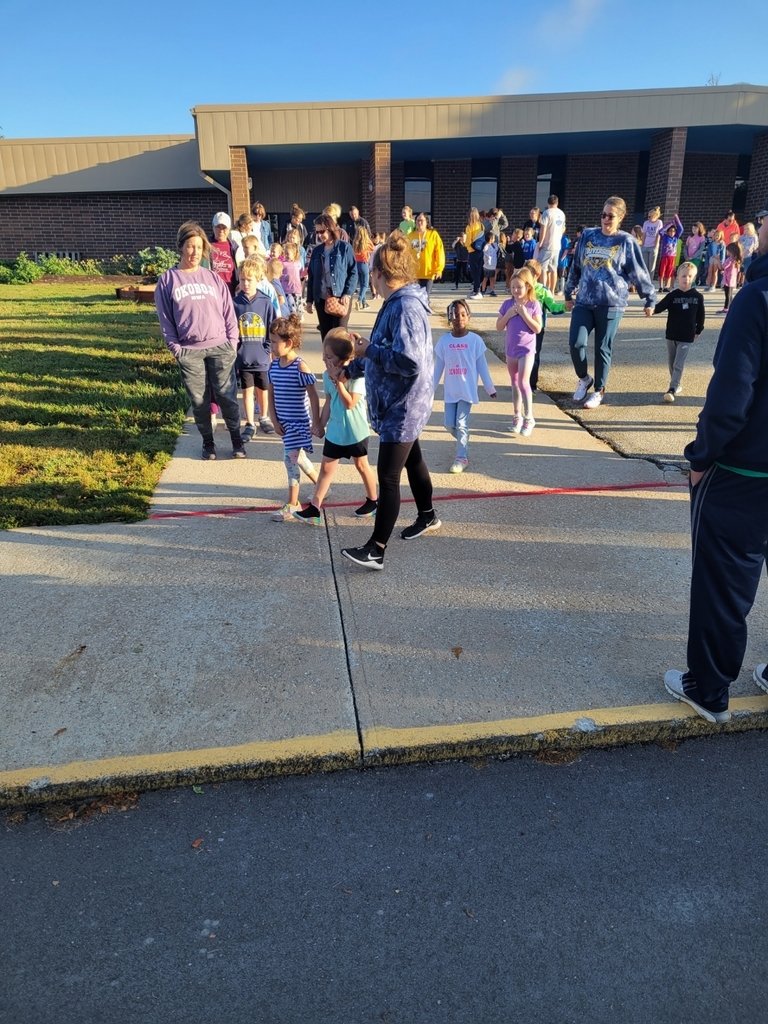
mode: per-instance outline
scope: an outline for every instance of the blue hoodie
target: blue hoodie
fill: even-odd
[[[254,371],[268,371],[271,361],[271,348],[269,340],[269,330],[276,317],[273,305],[269,297],[259,291],[251,300],[240,290],[234,296],[234,307],[237,318],[240,341],[237,359],[238,368]]]
[[[653,308],[656,301],[656,293],[642,257],[640,247],[636,239],[626,232],[619,231],[612,235],[604,235],[600,227],[583,230],[576,249],[564,291],[566,301],[570,301],[577,290],[577,304],[623,309],[628,305],[629,284],[634,284],[640,296],[645,298],[645,308]]]
[[[414,283],[398,289],[385,301],[375,321],[365,358],[351,363],[350,376],[359,376],[364,369],[369,415],[372,427],[383,442],[398,443],[415,441],[430,418],[434,394],[434,370],[432,338],[429,322],[429,306],[424,290]]]
[[[768,340],[768,253],[751,263],[747,277],[749,281],[733,299],[719,337],[713,360],[715,370],[708,387],[705,403],[699,417],[696,438],[685,449],[685,455],[694,471],[704,471],[717,462],[725,467],[768,474]]]

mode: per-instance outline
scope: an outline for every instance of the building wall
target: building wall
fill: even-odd
[[[442,160],[433,162],[432,224],[440,235],[447,251],[466,224],[471,186],[471,160]]]
[[[174,249],[178,226],[186,220],[198,220],[208,231],[214,213],[226,207],[226,195],[217,191],[203,189],[177,192],[136,192],[95,194],[0,196],[0,222],[4,226],[0,236],[0,259],[14,259],[22,249],[30,254],[37,252],[77,252],[81,258],[107,258],[119,253],[133,254],[144,247],[158,245]]]
[[[252,179],[251,202],[261,201],[270,213],[287,213],[295,201],[308,213],[318,213],[328,204],[336,202],[340,205],[345,216],[350,205],[356,205],[363,210],[361,161],[347,164],[339,164],[317,167],[262,169],[252,162],[248,167]]]
[[[638,172],[638,153],[615,153],[611,154],[581,154],[568,156],[566,167],[566,196],[561,205],[566,215],[568,229],[571,236],[579,224],[595,225],[599,223],[599,216],[606,198],[612,195],[618,195],[626,201],[628,212],[623,228],[627,230],[632,228]]]
[[[733,202],[734,188],[737,172],[738,157],[733,155],[688,153],[685,158],[680,209],[680,217],[687,231],[694,222],[702,221],[708,230],[721,221]]]

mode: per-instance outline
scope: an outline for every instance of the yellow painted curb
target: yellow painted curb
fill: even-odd
[[[768,697],[734,698],[730,703],[732,718],[727,725],[710,725],[684,704],[672,702],[658,704],[586,710],[538,716],[415,728],[374,727],[363,731],[363,763],[368,766],[383,764],[397,764],[453,758],[535,752],[544,749],[577,749],[647,742],[768,728]]]
[[[167,753],[127,756],[36,767],[0,772],[0,807],[78,798],[128,790],[145,790],[187,784],[303,773],[361,766],[358,734],[350,729],[321,735],[304,736],[274,741],[259,741],[235,746],[207,748]]]

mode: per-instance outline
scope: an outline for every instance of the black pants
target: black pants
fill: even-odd
[[[324,303],[321,301],[315,304],[315,308],[318,320],[318,325],[322,341],[331,329],[342,326],[344,318],[340,316],[333,316],[325,312]]]
[[[727,709],[729,687],[741,671],[747,640],[746,618],[754,602],[768,547],[768,478],[747,477],[713,466],[691,493],[692,568],[686,681],[693,681],[702,704],[713,712]]]
[[[429,472],[420,449],[419,440],[411,442],[380,442],[377,469],[379,496],[374,528],[371,540],[385,546],[392,533],[400,511],[400,479],[403,468],[407,471],[409,485],[419,513],[432,510],[432,484]]]
[[[469,271],[472,279],[473,293],[479,293],[481,287],[483,272],[483,253],[474,250],[469,253],[468,262]]]
[[[466,278],[467,263],[464,261],[457,261],[454,270],[454,283],[457,290],[459,285],[463,283]]]

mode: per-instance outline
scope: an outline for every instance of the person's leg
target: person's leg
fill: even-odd
[[[322,302],[316,305],[316,309],[319,329],[322,340],[330,330],[341,325],[342,318],[337,316],[333,316],[325,312]]]
[[[205,442],[212,442],[211,417],[211,391],[203,353],[190,348],[182,350],[177,360],[183,384],[189,398],[195,423],[199,432]]]
[[[470,403],[463,400],[456,402],[455,419],[456,455],[456,460],[466,461],[468,457],[469,425],[469,419],[472,407]]]
[[[518,359],[508,357],[507,362],[508,374],[509,372],[512,395],[513,417],[515,421],[521,418],[521,397],[518,385]]]
[[[668,362],[668,368],[671,380],[674,370],[676,355],[676,349],[677,343],[671,339],[666,339]]]
[[[692,343],[677,342],[670,343],[675,346],[675,352],[674,359],[672,363],[670,383],[670,388],[676,391],[681,385],[682,376],[687,355]]]
[[[353,463],[363,482],[366,498],[372,502],[377,502],[377,487],[375,474],[368,460],[367,454],[362,456],[353,457]]]
[[[316,508],[320,509],[329,489],[333,477],[338,466],[339,460],[329,458],[323,455],[315,489],[312,500],[312,503]]]
[[[473,293],[479,295],[482,281],[482,254],[473,250],[469,257],[469,268],[472,279]]]
[[[622,317],[622,311],[618,309],[609,309],[605,307],[596,307],[595,312],[595,361],[594,388],[596,392],[604,391],[610,369],[612,356],[612,345]]]
[[[422,453],[418,439],[411,444],[405,465],[410,488],[414,498],[418,512],[420,516],[432,511],[433,489],[430,474]]]
[[[542,321],[542,330],[536,336],[536,344],[532,366],[530,374],[530,384],[532,392],[538,390],[538,381],[540,362],[540,357],[545,331],[545,320]]]
[[[210,375],[213,392],[233,442],[240,441],[240,411],[237,399],[237,387],[235,369],[236,353],[234,348],[227,343],[206,351],[205,358],[206,367]]]
[[[368,294],[369,276],[369,267],[367,262],[358,262],[357,266],[360,295],[360,303],[361,307],[365,308]]]
[[[460,284],[462,280],[462,265],[460,262],[456,261],[454,268],[454,280],[455,290],[458,290]]]
[[[724,296],[724,304],[723,309],[726,310],[729,308],[731,295],[731,286],[723,286]]]
[[[595,325],[593,311],[586,307],[576,304],[572,311],[569,329],[569,347],[573,366],[577,376],[582,381],[588,378],[587,348],[589,336]]]
[[[242,392],[244,412],[246,427],[253,427],[256,421],[255,400],[255,386],[243,386]]]
[[[402,471],[414,442],[395,443],[391,442],[380,442],[377,464],[378,490],[379,494],[377,514],[371,540],[382,549],[386,547],[399,514],[401,497],[400,492],[400,479]]]
[[[692,567],[687,655],[688,667],[682,681],[695,689],[695,696],[707,710],[720,711],[727,708],[729,687],[741,670],[747,639],[746,618],[754,602],[768,546],[768,479],[746,477],[714,466],[693,490],[691,496]]]
[[[535,354],[534,352],[529,352],[522,358],[518,360],[517,381],[517,385],[521,398],[522,414],[525,420],[533,420],[533,408],[532,391],[530,383],[530,376]]]

